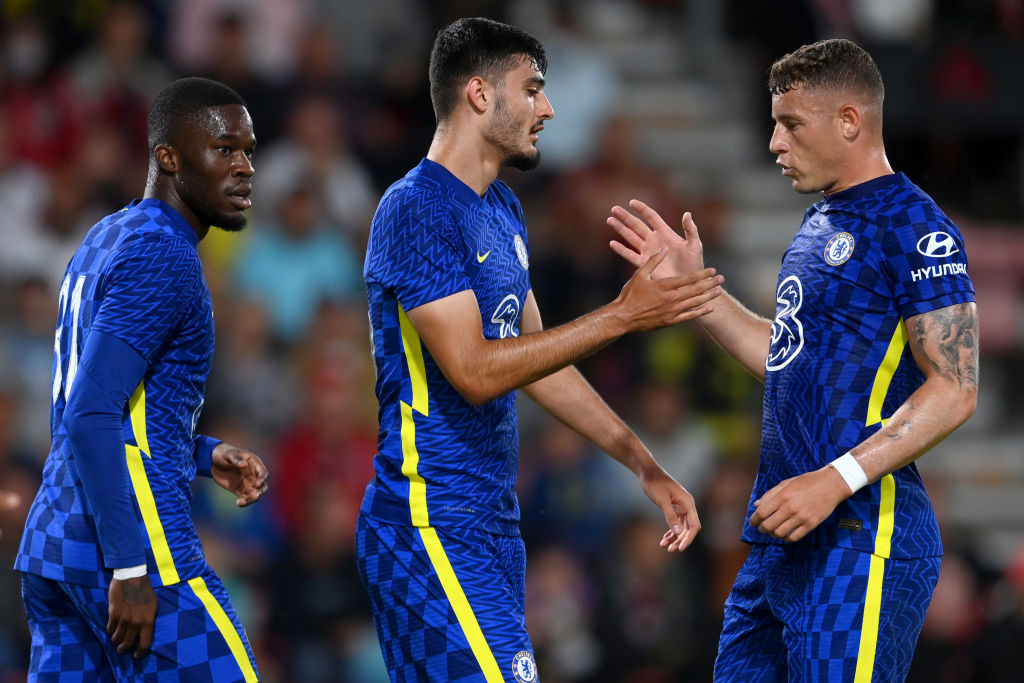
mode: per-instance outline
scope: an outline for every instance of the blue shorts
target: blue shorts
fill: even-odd
[[[727,600],[714,677],[715,683],[800,683],[842,681],[853,683],[899,682],[905,680],[938,576],[941,558],[933,557],[909,560],[884,559],[875,555],[843,548],[756,544],[752,547]]]
[[[359,571],[370,598],[381,647],[392,681],[399,682],[427,681],[533,683],[539,680],[525,621],[525,548],[521,538],[493,534],[473,529],[392,525],[360,514],[356,539]]]
[[[108,607],[107,589],[55,581],[33,574],[22,574],[22,591],[32,642],[28,682],[44,683],[128,681],[143,683],[201,683],[254,682],[258,680],[253,656],[247,637],[218,577],[211,573],[176,584],[155,588],[158,604],[152,651],[145,657],[136,660],[132,653],[119,654],[107,635]]]

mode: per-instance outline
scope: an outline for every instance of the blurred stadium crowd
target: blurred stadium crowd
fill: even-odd
[[[639,196],[668,216],[694,211],[711,264],[726,275],[727,287],[771,315],[777,262],[810,197],[796,197],[772,169],[764,72],[774,58],[806,42],[833,36],[853,37],[875,54],[887,82],[887,140],[893,165],[932,194],[964,229],[982,316],[982,395],[975,419],[921,463],[947,532],[947,555],[910,680],[1014,682],[1024,679],[1024,458],[1021,412],[1024,258],[1024,0],[554,0],[373,0],[152,0],[148,2],[4,0],[0,30],[0,487],[21,492],[23,508],[0,518],[0,564],[9,568],[49,444],[48,411],[57,287],[68,258],[91,223],[142,193],[146,164],[145,118],[150,98],[174,76],[200,73],[230,84],[247,100],[259,141],[250,228],[238,236],[214,232],[200,245],[217,312],[217,349],[200,430],[259,452],[272,470],[269,498],[243,511],[207,480],[195,486],[195,512],[211,564],[225,580],[253,643],[264,681],[375,683],[386,678],[353,555],[354,519],[372,467],[377,425],[361,268],[368,225],[380,193],[425,155],[433,128],[425,66],[434,33],[456,17],[481,15],[521,24],[544,41],[551,59],[548,90],[557,115],[540,139],[544,160],[536,172],[502,176],[521,194],[530,227],[533,287],[550,326],[613,299],[629,272],[610,251],[604,219],[611,205]],[[698,501],[704,530],[684,556],[668,556],[657,547],[664,523],[625,470],[523,401],[520,491],[528,553],[528,620],[545,683],[710,681],[722,603],[746,549],[738,540],[759,446],[760,387],[691,325],[621,340],[581,364],[581,369]],[[29,649],[16,574],[0,569],[0,682],[24,680]]]

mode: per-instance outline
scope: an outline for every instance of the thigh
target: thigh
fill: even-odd
[[[470,529],[419,528],[387,524],[361,516],[357,530],[357,549],[360,574],[369,594],[382,651],[393,681],[504,681],[530,683],[538,680],[525,623],[525,552],[521,539],[489,534]]]
[[[714,679],[717,683],[771,683],[785,681],[787,677],[787,655],[782,636],[782,624],[772,612],[766,594],[765,576],[773,560],[771,546],[755,545],[750,548],[747,559],[739,572],[725,604],[723,624],[715,666]]]
[[[152,652],[145,658],[139,661],[128,655],[119,655],[117,660],[122,678],[127,681],[170,683],[177,681],[192,683],[209,683],[234,682],[255,683],[258,679],[254,657],[245,631],[231,604],[225,587],[215,573],[209,572],[203,576],[155,589],[159,601]]]
[[[221,683],[257,681],[254,659],[246,635],[218,577],[212,572],[185,582],[156,588],[158,603],[152,650],[146,657],[137,660],[132,653],[119,654],[106,633],[108,601],[105,589],[51,581],[26,574],[23,589],[33,640],[32,669],[41,672],[34,680],[39,682],[90,681]]]
[[[899,682],[905,678],[938,574],[938,558],[895,560],[844,548],[819,548],[815,549],[792,549],[790,558],[772,585],[779,612],[785,624],[783,634],[789,654],[790,681],[849,681],[859,683]],[[799,581],[786,581],[782,576],[797,577]]]
[[[114,674],[106,655],[103,640],[107,635],[101,630],[98,634],[96,623],[82,614],[82,609],[91,610],[90,604],[100,603],[105,610],[106,592],[99,588],[74,587],[71,593],[65,590],[65,584],[33,574],[22,574],[22,593],[31,639],[30,665],[28,679],[31,683],[114,682]]]

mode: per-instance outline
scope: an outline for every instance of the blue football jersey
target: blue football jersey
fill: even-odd
[[[515,493],[519,452],[515,391],[478,406],[470,405],[447,381],[405,313],[421,305],[470,289],[478,300],[485,338],[494,339],[518,336],[522,308],[530,290],[527,234],[520,202],[505,184],[495,180],[482,198],[442,166],[426,159],[386,191],[373,218],[364,268],[372,334],[380,428],[374,478],[367,488],[361,512],[387,521],[418,526],[469,526],[500,534],[518,534],[519,508]]]
[[[193,432],[201,410],[214,347],[212,302],[197,251],[198,235],[180,214],[158,199],[143,199],[103,219],[91,229],[68,266],[59,297],[51,414],[52,447],[44,467],[43,483],[31,507],[15,569],[70,583],[106,586],[111,576],[104,564],[92,506],[84,489],[62,420],[82,349],[93,330],[111,335],[131,346],[147,363],[146,374],[132,396],[123,416],[123,434],[135,514],[144,543],[150,577],[154,585],[168,585],[199,576],[206,570],[206,560],[191,517],[191,482],[196,474],[199,437]]]
[[[807,210],[802,225],[784,255],[777,288],[777,307],[766,366],[761,459],[747,516],[753,513],[753,502],[781,481],[822,467],[876,432],[925,379],[909,349],[906,321],[913,316],[975,299],[962,238],[956,226],[923,191],[900,173],[883,176],[825,198]],[[802,542],[846,547],[900,559],[941,555],[942,549],[935,513],[916,466],[911,464],[856,492]],[[775,542],[747,524],[742,535],[749,542]]]

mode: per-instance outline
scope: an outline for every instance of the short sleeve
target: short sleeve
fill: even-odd
[[[198,295],[202,278],[201,264],[194,248],[185,241],[165,235],[148,235],[124,246],[111,260],[104,274],[103,291],[91,328],[117,337],[130,345],[149,362],[174,332]]]
[[[425,198],[413,188],[390,194],[382,203],[374,218],[367,255],[366,274],[367,283],[375,282],[385,288],[393,290],[397,299],[406,311],[438,299],[469,289],[470,283],[464,267],[462,254],[455,241],[456,233],[449,224],[450,217],[445,205],[436,194],[429,198],[434,201],[420,201]]]
[[[968,272],[968,265],[963,238],[958,228],[950,221],[935,210],[934,206],[919,204],[894,217],[885,239],[884,248],[887,268],[892,279],[896,305],[903,319],[949,306],[975,300],[974,288]]]

